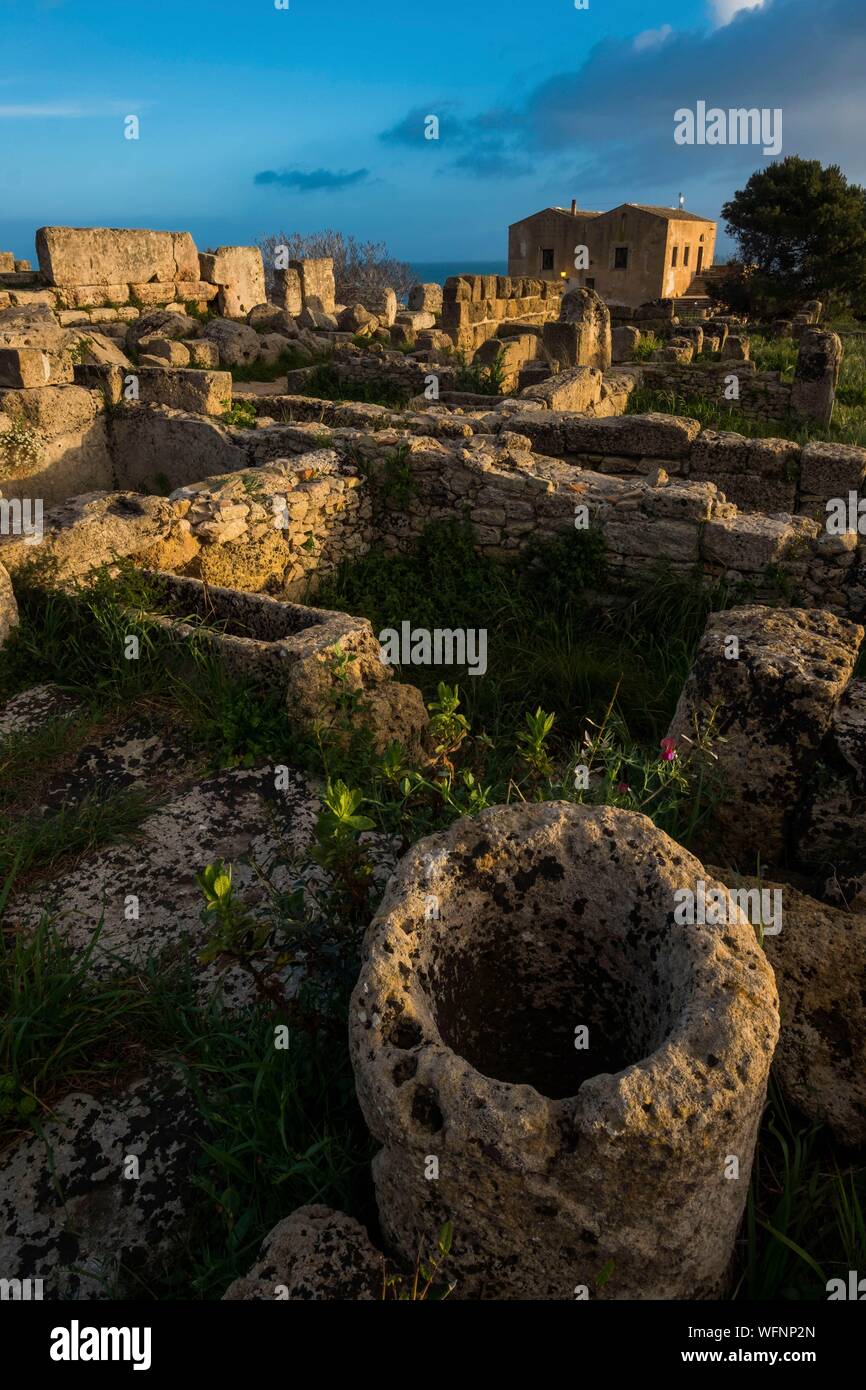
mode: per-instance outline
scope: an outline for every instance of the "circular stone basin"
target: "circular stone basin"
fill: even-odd
[[[677,924],[675,892],[698,884],[725,893],[694,858],[642,816],[616,809],[550,804],[493,808],[416,844],[401,862],[366,939],[364,962],[350,1011],[351,1048],[360,1101],[370,1128],[383,1147],[373,1164],[382,1228],[398,1254],[414,1264],[419,1249],[433,1249],[444,1220],[454,1223],[453,1273],[462,1297],[571,1298],[584,1285],[594,1298],[713,1297],[723,1288],[743,1205],[778,1027],[775,982],[752,929],[731,901],[724,926]],[[598,1274],[613,1261],[613,1273],[599,1286]]]
[[[634,940],[612,937],[604,917],[585,922],[586,900],[577,899],[566,914],[519,920],[504,912],[478,922],[471,936],[453,943],[438,942],[432,951],[427,994],[441,1041],[485,1076],[516,1084],[530,1084],[544,1096],[562,1098],[575,1095],[584,1081],[600,1073],[617,1073],[657,1050],[671,1026],[673,997],[669,974],[652,957],[652,942],[636,933]]]

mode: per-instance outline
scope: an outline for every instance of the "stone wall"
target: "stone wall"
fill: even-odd
[[[605,535],[610,573],[634,580],[662,560],[684,576],[700,569],[708,579],[745,587],[751,598],[776,597],[782,583],[793,602],[859,617],[866,607],[866,552],[856,531],[833,536],[827,532],[824,498],[866,488],[866,451],[844,446],[747,439],[701,430],[696,421],[661,415],[593,418],[545,409],[540,402],[508,403],[511,408],[454,417],[444,412],[402,417],[374,407],[325,403],[331,420],[302,419],[241,430],[163,407],[130,405],[111,412],[108,432],[115,487],[175,489],[169,502],[171,555],[155,557],[163,567],[194,566],[190,572],[253,588],[271,582],[302,587],[313,575],[374,544],[398,549],[418,536],[428,521],[467,517],[483,553],[512,560],[525,546],[594,521]],[[738,509],[731,497],[756,505],[771,483],[777,488],[778,515]],[[272,521],[275,496],[294,498],[278,538]],[[75,391],[95,411],[92,391],[55,387],[64,396]],[[299,405],[299,414],[310,414],[310,402]]]
[[[719,363],[683,364],[653,359],[640,366],[642,382],[650,390],[671,393],[684,400],[706,400],[721,408],[730,408],[749,418],[781,420],[791,417],[792,382],[783,380],[780,371],[758,371],[752,361],[723,361]],[[737,377],[739,396],[734,401],[725,395],[726,387],[732,375]]]
[[[40,273],[15,299],[50,303],[60,312],[77,317],[65,320],[65,324],[82,323],[81,313],[88,311],[89,322],[108,322],[108,318],[94,317],[95,310],[116,316],[126,309],[126,319],[150,309],[170,307],[180,313],[189,302],[205,309],[210,303],[225,317],[240,318],[265,300],[265,282],[261,251],[256,247],[226,245],[200,255],[189,233],[152,231],[147,229],[81,228],[50,226],[37,229],[36,242]]]
[[[42,283],[53,288],[55,305],[62,310],[131,304],[140,308],[192,301],[205,304],[217,296],[217,287],[202,280],[197,249],[189,233],[151,231],[147,229],[82,228],[49,226],[36,230],[36,246]]]
[[[866,448],[818,441],[803,445],[790,440],[766,438],[753,439],[731,432],[700,430],[699,422],[669,415],[617,416],[599,421],[566,412],[520,412],[516,407],[508,412],[509,428],[528,437],[534,450],[604,474],[651,474],[661,467],[670,475],[685,479],[715,482],[728,499],[744,510],[767,513],[790,512],[827,522],[827,503],[835,499],[848,499],[851,492],[866,499]]]
[[[449,277],[444,286],[441,326],[453,339],[457,348],[466,351],[474,350],[496,334],[501,323],[506,320],[517,320],[539,324],[558,318],[564,282],[492,275]]]
[[[0,486],[6,498],[40,500],[45,507],[52,506],[75,494],[112,487],[114,483],[106,426],[104,401],[100,392],[73,385],[50,386],[0,392]]]

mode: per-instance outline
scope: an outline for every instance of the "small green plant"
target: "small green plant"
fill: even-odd
[[[231,956],[248,960],[262,951],[267,942],[270,931],[269,922],[253,922],[246,909],[236,896],[232,881],[232,867],[220,860],[206,866],[195,878],[204,896],[203,921],[214,921],[213,931],[206,945],[199,955],[201,964],[208,964],[221,955]]]
[[[633,360],[638,361],[645,361],[651,359],[663,344],[653,331],[642,333],[639,341],[633,349]]]
[[[257,421],[256,405],[251,401],[241,401],[233,402],[228,399],[222,399],[221,404],[225,407],[221,418],[224,424],[246,429],[254,429]]]
[[[441,681],[438,686],[436,699],[429,703],[428,708],[430,712],[430,733],[433,741],[435,754],[445,765],[450,767],[450,760],[459,749],[470,732],[469,722],[463,714],[458,712],[460,704],[459,687],[450,687]]]
[[[446,1284],[436,1283],[451,1252],[453,1240],[453,1227],[451,1222],[446,1222],[440,1230],[435,1254],[424,1259],[420,1254],[412,1277],[389,1271],[386,1265],[383,1277],[382,1299],[405,1301],[443,1301],[448,1298],[456,1286],[456,1281]]]
[[[341,889],[353,903],[359,904],[367,900],[373,867],[359,842],[360,833],[375,828],[375,822],[368,816],[358,813],[366,799],[362,791],[350,788],[340,779],[328,784],[323,800],[323,808],[318,817],[314,832],[315,844],[313,858],[334,877],[336,889]]]
[[[546,713],[539,706],[534,713],[526,712],[525,717],[526,728],[518,732],[518,745],[519,757],[526,765],[532,782],[537,783],[553,775],[554,767],[547,745],[556,717],[554,713]]]
[[[468,362],[464,351],[457,352],[454,379],[454,390],[470,394],[493,395],[501,395],[505,377],[504,366],[504,349],[500,349],[493,361],[488,366],[476,360]]]
[[[218,316],[211,310],[209,306],[203,308],[200,302],[195,300],[186,300],[184,303],[184,311],[188,316],[196,319],[200,322],[205,323]]]
[[[360,472],[379,501],[389,510],[404,511],[418,491],[409,460],[409,445],[402,444],[388,452],[382,460],[370,460],[361,455],[356,455],[355,462]]]
[[[83,334],[68,350],[70,359],[75,364],[82,364],[87,360],[88,351],[92,341],[89,337]]]

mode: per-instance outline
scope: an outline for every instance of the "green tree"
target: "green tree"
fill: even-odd
[[[736,241],[743,270],[728,287],[731,304],[739,297],[739,307],[771,312],[794,311],[809,298],[840,300],[856,314],[866,316],[866,190],[848,181],[839,167],[790,156],[756,172],[722,209],[727,231]]]

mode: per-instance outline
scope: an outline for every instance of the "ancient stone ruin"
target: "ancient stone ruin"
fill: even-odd
[[[37,267],[0,255],[0,747],[33,804],[9,800],[28,830],[9,852],[3,930],[35,951],[48,924],[79,965],[81,990],[98,990],[120,960],[138,988],[185,964],[190,1009],[218,1006],[227,1031],[269,1060],[285,1027],[289,1067],[337,1055],[343,1071],[300,1136],[293,1132],[263,1185],[285,1205],[253,1207],[207,1295],[228,1300],[376,1299],[417,1295],[420,1265],[454,1299],[726,1300],[743,1285],[742,1222],[750,1192],[760,1208],[780,1101],[844,1157],[866,1143],[866,679],[866,447],[835,440],[834,403],[850,339],[822,326],[819,303],[771,329],[790,352],[789,370],[759,370],[752,354],[771,328],[704,310],[689,321],[676,300],[610,307],[592,288],[519,276],[463,275],[409,289],[339,282],[327,257],[268,263],[257,246],[197,248],[188,232],[46,226],[36,232]],[[152,1058],[120,1021],[117,1060],[48,1085],[43,1076],[0,1093],[1,1270],[45,1283],[47,1298],[105,1299],[162,1280],[204,1191],[236,1233],[235,1187],[205,1169],[223,1152],[224,1094],[199,1108],[219,1069],[204,1043]],[[431,633],[412,610],[392,614],[401,661],[386,658],[381,614],[420,554],[439,565],[409,592],[439,615],[460,546],[461,583],[508,626],[514,595],[548,583],[515,641],[530,680],[562,587],[570,593],[568,673],[584,642],[644,622],[645,647],[629,668],[619,649],[549,710],[532,698],[495,749],[484,722],[515,702],[507,682],[485,706],[502,648],[472,667],[465,654],[491,614],[481,608],[469,632],[443,611]],[[672,663],[646,700],[655,743],[616,724],[623,687],[651,662],[687,597],[694,617],[671,637]],[[338,1134],[352,1147],[344,1168],[367,1187],[304,1188],[305,1164]],[[741,430],[702,426],[705,409],[736,399]],[[148,1167],[130,1199],[116,1170],[119,1151]],[[462,701],[420,666],[458,667]],[[210,1072],[198,1091],[189,1076],[204,1055]],[[48,1114],[40,1132],[30,1123],[33,1096]],[[641,410],[645,392],[677,408]]]

